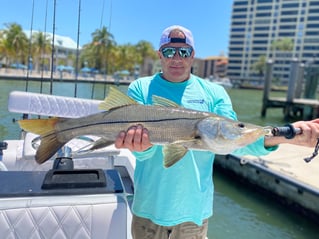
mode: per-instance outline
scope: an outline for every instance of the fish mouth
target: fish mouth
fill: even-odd
[[[265,136],[273,136],[272,129],[273,131],[273,127],[269,126],[266,126],[262,128],[265,133]]]
[[[249,134],[252,133],[257,133],[261,135],[270,135],[271,133],[272,128],[270,127],[262,127],[258,128],[257,129],[255,128],[247,129],[246,128],[245,133]]]

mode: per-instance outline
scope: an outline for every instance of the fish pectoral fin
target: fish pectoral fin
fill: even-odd
[[[181,144],[174,143],[172,144],[166,145],[163,147],[164,163],[164,167],[167,168],[173,165],[177,162],[187,153],[188,149],[184,146]]]

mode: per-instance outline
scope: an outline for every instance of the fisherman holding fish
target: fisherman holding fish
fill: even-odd
[[[146,125],[138,124],[130,127],[125,131],[120,132],[115,142],[116,148],[126,148],[132,151],[136,158],[136,166],[134,178],[135,191],[133,205],[132,235],[134,239],[150,238],[155,239],[183,239],[192,238],[205,239],[207,235],[208,219],[213,213],[213,196],[214,188],[212,176],[213,164],[215,154],[211,151],[199,150],[189,150],[179,161],[167,168],[163,167],[163,159],[165,152],[162,145],[151,144],[152,136]],[[130,84],[127,94],[140,104],[149,105],[155,104],[152,96],[156,95],[172,101],[181,106],[190,109],[213,113],[233,120],[237,120],[230,98],[224,88],[216,84],[202,79],[195,75],[191,74],[191,68],[194,60],[195,50],[194,40],[191,31],[181,26],[175,25],[165,29],[161,35],[158,53],[163,71],[152,76],[140,78]],[[265,155],[277,149],[279,143],[288,143],[312,147],[316,145],[319,134],[319,119],[311,121],[301,121],[293,123],[292,126],[300,129],[300,133],[290,140],[283,137],[260,136],[247,146],[234,150],[233,155]],[[231,147],[232,142],[225,140],[224,148]],[[166,127],[158,130],[166,131]]]
[[[163,71],[152,76],[137,79],[128,86],[128,96],[111,86],[107,99],[98,106],[104,111],[84,117],[64,119],[58,118],[19,120],[20,128],[41,135],[41,141],[35,156],[36,161],[41,164],[48,160],[66,143],[76,137],[84,135],[95,135],[102,138],[93,144],[92,150],[115,143],[116,148],[126,148],[132,151],[136,158],[136,165],[134,177],[134,189],[132,233],[134,239],[150,238],[155,239],[169,239],[206,238],[208,226],[208,219],[213,213],[213,197],[214,189],[212,173],[215,154],[256,155],[265,155],[277,149],[279,144],[286,143],[314,147],[319,136],[319,120],[294,122],[289,128],[292,133],[288,138],[282,136],[277,127],[271,129],[238,121],[229,96],[223,87],[192,74],[191,69],[194,60],[195,50],[194,41],[191,31],[181,26],[174,25],[164,30],[160,39],[158,54]],[[316,145],[314,157],[319,149]]]

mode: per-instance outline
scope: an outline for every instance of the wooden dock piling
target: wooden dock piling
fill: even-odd
[[[261,112],[261,116],[265,118],[266,114],[267,108],[283,108],[284,120],[288,122],[292,116],[298,116],[299,112],[299,117],[305,120],[316,118],[319,116],[319,101],[314,97],[315,93],[311,93],[311,98],[309,94],[317,89],[318,79],[319,73],[310,75],[311,79],[306,79],[312,82],[306,82],[305,92],[304,94],[306,98],[301,98],[302,92],[302,86],[304,79],[304,65],[299,63],[298,59],[293,59],[291,65],[290,77],[288,85],[288,89],[286,98],[282,97],[278,97],[274,98],[270,97],[270,93],[272,77],[273,61],[269,59],[266,64],[266,70],[264,86],[263,99],[263,103]]]

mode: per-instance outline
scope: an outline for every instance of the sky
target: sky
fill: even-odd
[[[157,49],[162,31],[167,27],[171,25],[181,25],[191,30],[194,36],[196,57],[203,58],[223,54],[227,55],[228,51],[230,24],[231,18],[232,0],[131,0],[56,0],[56,5],[55,24],[53,24],[54,9],[54,0],[0,0],[0,29],[4,29],[6,23],[18,23],[26,30],[31,30],[31,25],[33,30],[42,31],[53,32],[53,25],[55,25],[55,33],[62,36],[70,36],[76,43],[78,38],[78,31],[79,1],[81,1],[79,41],[80,46],[85,44],[91,42],[92,38],[91,34],[102,26],[106,26],[108,30],[113,36],[117,44],[136,44],[142,40],[148,41]]]

